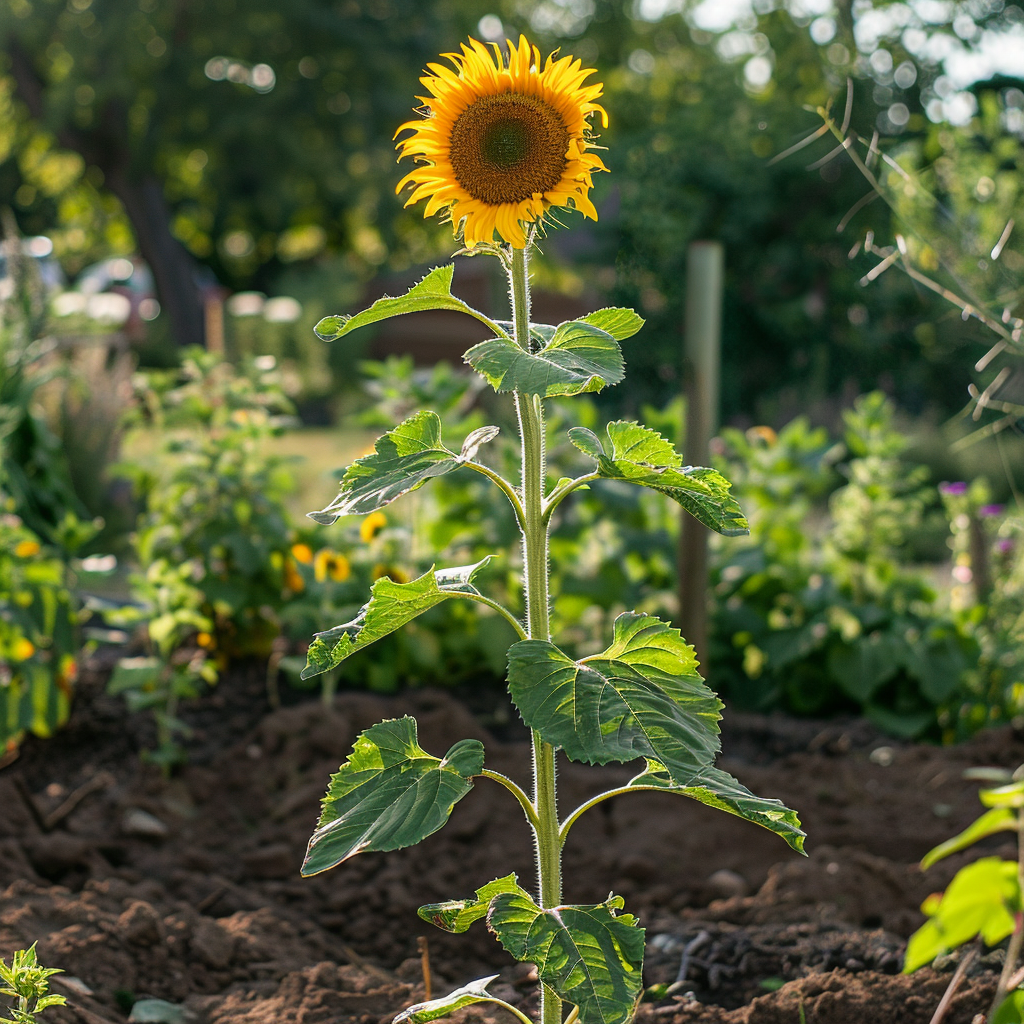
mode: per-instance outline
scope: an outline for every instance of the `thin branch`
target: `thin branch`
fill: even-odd
[[[829,129],[829,125],[826,123],[799,142],[773,157],[768,163],[768,166],[774,165],[789,156],[805,147],[825,134]]]
[[[493,482],[503,491],[515,510],[518,519],[521,526],[525,524],[525,514],[523,506],[515,489],[512,484],[499,474],[485,465],[470,460],[463,463],[466,467],[485,476]]]
[[[536,808],[523,789],[512,780],[503,774],[487,769],[483,769],[478,776],[497,782],[514,795],[522,807],[531,826],[536,829],[540,826]]]
[[[521,640],[528,639],[528,635],[520,622],[511,612],[498,602],[491,599],[481,594],[476,594],[468,592],[452,591],[449,596],[469,599],[489,607],[498,612],[512,625]]]
[[[806,167],[807,170],[816,170],[826,165],[838,156],[844,151],[849,149],[852,145],[854,140],[854,136],[847,136],[842,142],[822,158]]]
[[[569,481],[552,491],[543,504],[543,523],[548,523],[555,509],[572,491],[591,482],[600,478],[599,472],[595,471]]]
[[[881,196],[875,191],[869,191],[866,195],[853,205],[837,226],[837,233],[842,233],[851,220],[859,211]]]
[[[960,962],[952,978],[931,1019],[930,1024],[941,1024],[967,971],[977,957],[977,949],[971,949]]]
[[[847,89],[846,104],[843,123],[840,131],[845,135],[849,128],[852,115],[853,101],[853,85],[852,78],[847,76]]]
[[[593,807],[606,800],[616,796],[638,791],[645,787],[626,786],[603,792],[579,805],[563,822],[559,829],[559,842],[563,847],[572,826],[580,816]]]

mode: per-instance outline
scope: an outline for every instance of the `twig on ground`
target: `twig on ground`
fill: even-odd
[[[931,1019],[930,1024],[941,1024],[966,973],[977,957],[977,950],[971,949],[963,958],[957,967]]]

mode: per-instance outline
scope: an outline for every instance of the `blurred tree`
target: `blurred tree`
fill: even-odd
[[[412,258],[430,249],[428,231],[407,219],[403,230],[392,225],[398,208],[390,194],[393,128],[406,118],[420,68],[472,27],[456,0],[425,4],[415,0],[295,0],[285,6],[268,0],[221,0],[200,4],[153,0],[9,0],[0,6],[0,37],[14,91],[31,127],[21,136],[20,171],[25,174],[25,149],[52,150],[54,140],[63,149],[65,171],[115,195],[130,220],[140,252],[150,265],[179,343],[202,341],[203,315],[196,279],[199,261],[228,283],[248,283],[259,268],[309,257],[326,248],[350,251],[356,263],[373,267],[385,261],[398,229]],[[31,182],[10,182],[29,207],[37,191]],[[0,89],[0,101],[10,103],[9,91]]]

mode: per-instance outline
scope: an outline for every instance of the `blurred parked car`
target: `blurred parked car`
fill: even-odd
[[[85,314],[89,319],[120,328],[130,340],[141,340],[145,335],[145,323],[153,320],[160,314],[160,305],[156,298],[152,273],[147,265],[137,258],[116,257],[101,261],[88,267],[79,274],[72,289],[64,292],[56,297],[53,304],[54,312],[59,316]]]

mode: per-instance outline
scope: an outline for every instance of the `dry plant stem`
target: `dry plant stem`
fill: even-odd
[[[956,970],[931,1019],[930,1024],[941,1024],[947,1013],[954,997],[967,971],[977,957],[977,950],[970,950],[961,961]]]
[[[545,463],[543,410],[539,398],[516,391],[515,397],[522,443],[522,524],[527,622],[530,639],[550,640],[548,541],[548,522],[544,514]],[[539,903],[545,909],[561,904],[561,849],[557,808],[555,750],[535,731],[533,735],[534,829],[539,881]],[[513,249],[510,276],[510,288],[515,342],[527,352],[530,348],[529,326],[530,308],[526,249]],[[561,1024],[562,1014],[561,1000],[549,987],[541,985],[541,1024]]]
[[[1003,968],[998,982],[996,992],[988,1013],[988,1019],[991,1020],[1011,989],[1011,981],[1015,976],[1024,938],[1024,913],[1018,911],[1015,917],[1015,927],[1010,939]],[[1024,894],[1024,811],[1019,810],[1017,830],[1018,834],[1018,882],[1020,890]]]

